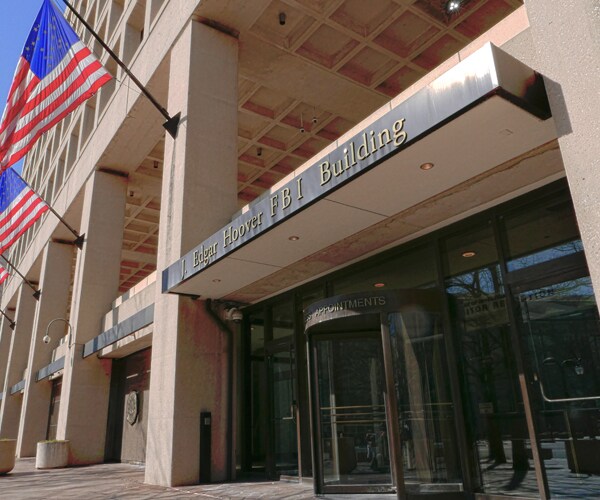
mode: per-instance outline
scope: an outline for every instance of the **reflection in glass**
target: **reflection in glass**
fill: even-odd
[[[270,371],[270,382],[272,386],[272,415],[274,436],[273,440],[275,467],[279,474],[297,476],[298,472],[298,456],[296,420],[296,404],[294,386],[294,352],[291,348],[268,355],[268,364]]]
[[[391,485],[390,461],[387,424],[385,414],[383,362],[379,332],[373,337],[327,340],[316,340],[318,383],[319,413],[324,485],[343,485],[364,484]]]
[[[273,305],[272,310],[272,339],[277,339],[292,336],[294,332],[294,313],[293,302],[290,298],[289,300]]]
[[[391,344],[402,446],[402,459],[406,489],[412,494],[462,490],[462,481],[455,428],[454,411],[450,390],[443,335],[440,326],[440,316],[415,307],[411,309],[388,315]]]
[[[487,226],[445,240],[445,283],[450,302],[455,332],[459,343],[460,367],[464,396],[467,437],[477,458],[477,471],[475,476],[480,478],[482,491],[492,493],[538,497],[538,491],[523,404],[520,391],[504,288],[501,277],[495,241],[491,227]],[[469,258],[462,256],[469,249],[474,249],[476,256]]]
[[[392,290],[406,288],[429,288],[435,283],[435,258],[433,246],[429,245],[416,248],[380,262],[356,270],[350,274],[332,281],[335,295],[379,289]]]
[[[559,196],[554,196],[547,201],[531,206],[526,210],[520,209],[516,213],[508,215],[504,218],[504,227],[506,232],[507,252],[508,261],[507,266],[509,271],[513,271],[583,251],[573,207],[570,199]]]
[[[267,385],[264,352],[265,338],[264,313],[260,311],[251,315],[249,319],[250,329],[250,387],[251,429],[250,433],[251,465],[253,469],[264,469],[266,460],[267,418],[267,396],[266,389]]]
[[[600,491],[600,334],[598,314],[590,278],[586,276],[581,278],[558,283],[521,293],[518,298],[522,334],[524,338],[525,359],[536,387],[532,394],[532,399],[549,487],[553,498],[596,498]]]
[[[519,256],[507,262],[508,271],[514,271],[570,255],[579,253],[583,251],[583,246],[581,240],[574,241],[541,250],[535,251],[529,254]]]

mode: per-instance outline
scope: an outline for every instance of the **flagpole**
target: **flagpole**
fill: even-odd
[[[81,250],[84,242],[85,234],[80,234],[62,217],[56,211],[27,181],[25,181],[21,175],[13,169],[13,171],[28,187],[34,191],[39,198],[45,203],[51,213],[53,213],[59,220],[76,238],[73,242],[74,245]]]
[[[25,283],[34,291],[33,296],[38,301],[41,294],[41,290],[40,289],[36,289],[32,283],[22,274],[19,271],[12,262],[8,260],[8,259],[5,255],[1,255],[1,256],[6,263],[7,264],[16,272],[18,276],[20,276]]]
[[[141,91],[151,102],[154,106],[167,120],[163,125],[167,132],[175,139],[177,133],[181,112],[171,117],[168,112],[154,97],[147,89],[131,72],[125,64],[112,50],[93,29],[70,3],[68,0],[61,0],[74,15],[85,27],[124,71]]]
[[[9,321],[9,326],[13,331],[16,325],[15,321],[8,316],[1,308],[0,310],[0,314]]]

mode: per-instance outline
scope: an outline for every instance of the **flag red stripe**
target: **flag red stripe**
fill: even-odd
[[[22,227],[28,228],[47,208],[47,205],[38,197],[19,217],[12,222],[11,226],[4,231],[0,236],[0,247],[7,238],[14,238],[10,235],[16,230],[20,230],[21,224],[26,224]],[[26,220],[31,214],[35,215],[30,220]],[[39,215],[34,214],[39,210]]]
[[[91,54],[90,50],[86,46],[73,56],[73,58],[58,75],[45,86],[39,85],[36,91],[39,89],[38,94],[34,96],[34,98],[26,104],[21,113],[23,116],[27,114],[44,100],[44,99],[61,86],[71,73],[77,68],[78,64]],[[97,65],[100,66],[102,65],[96,60]],[[85,69],[91,66],[91,62]]]
[[[6,129],[10,126],[17,123],[18,119],[21,114],[21,109],[27,102],[31,94],[40,81],[35,75],[30,82],[25,90],[19,98],[19,100],[12,107],[0,126],[0,134],[3,134]]]
[[[2,230],[2,227],[11,222],[11,218],[15,216],[15,215],[24,205],[28,203],[31,197],[36,195],[34,191],[29,188],[27,191],[15,206],[12,207],[8,212],[4,213],[0,219],[0,230]],[[0,239],[4,236],[2,235],[4,234],[0,235]]]
[[[17,69],[16,69],[14,77],[8,96],[7,103],[10,103],[18,89],[25,79],[30,67],[29,63],[22,57],[20,57]]]
[[[11,143],[16,143],[31,132],[38,124],[50,115],[65,102],[68,98],[77,93],[77,91],[88,78],[102,67],[99,61],[95,61],[83,70],[80,74],[63,93],[48,105],[40,109],[37,115],[25,126],[15,131],[11,139]],[[37,98],[33,101],[30,101],[35,107],[43,103],[44,96],[41,100],[36,102]]]
[[[11,165],[20,159],[32,148],[39,136],[51,128],[83,102],[95,94],[99,88],[113,77],[108,73],[96,81],[92,87],[77,99],[68,107],[64,111],[58,115],[50,122],[35,133],[22,148],[12,154],[5,165],[2,165],[2,172]],[[3,156],[0,152],[0,158]]]
[[[37,221],[42,214],[48,210],[48,206],[44,204],[43,206],[39,207],[39,213],[33,218],[23,227],[19,230],[17,234],[10,239],[10,241],[0,247],[0,253],[4,252],[8,248],[28,229]]]
[[[26,90],[20,97],[18,102],[11,105],[10,103],[13,98],[13,93],[20,84],[26,77],[30,70],[30,65],[21,56],[20,60],[21,68],[16,75],[9,96],[7,103],[11,106],[10,119],[11,121],[15,115],[26,115],[33,107],[39,96],[35,94],[32,105],[28,105],[27,101],[36,87],[41,81],[43,86],[40,87],[40,92],[43,92],[45,88],[51,87],[54,91],[67,76],[75,70],[78,64],[91,54],[90,50],[84,45],[79,51],[74,54],[63,70],[52,79],[45,83],[32,73],[33,77],[33,82],[28,85]],[[0,133],[5,129],[8,116],[3,121],[2,127],[0,127]],[[72,55],[68,53],[63,61]]]
[[[30,201],[32,202],[20,213],[16,214],[13,218],[9,220],[9,225],[3,231],[0,235],[0,243],[26,219],[36,208],[42,202],[41,198],[37,197]],[[5,227],[8,224],[4,224]]]
[[[79,64],[92,54],[86,46],[73,55],[73,59],[68,62],[64,69],[57,73],[53,79],[46,82],[38,78],[34,75],[33,81],[30,83],[18,102],[14,104],[10,112],[11,120],[14,120],[15,116],[23,117],[42,102],[50,94],[62,84],[74,70],[78,68]],[[0,135],[4,130],[8,123],[3,123],[0,129]],[[36,90],[39,92],[30,100],[32,94]],[[27,62],[24,67],[29,72],[29,65]],[[51,91],[46,93],[46,89],[51,89]]]

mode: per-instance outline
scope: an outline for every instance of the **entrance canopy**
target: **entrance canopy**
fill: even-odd
[[[248,302],[254,302],[327,272],[336,267],[429,231],[436,227],[516,192],[531,189],[562,175],[560,156],[552,142],[556,137],[542,80],[534,71],[494,46],[488,44],[409,97],[392,101],[339,140],[313,161],[293,173],[234,217],[231,223],[215,233],[162,272],[162,292]]]

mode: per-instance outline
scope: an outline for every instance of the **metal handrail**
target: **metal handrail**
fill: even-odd
[[[551,399],[546,396],[541,378],[536,377],[538,381],[542,397],[546,402],[553,403],[573,402],[582,401],[595,401],[600,400],[600,396],[576,397],[571,398],[567,398]]]

